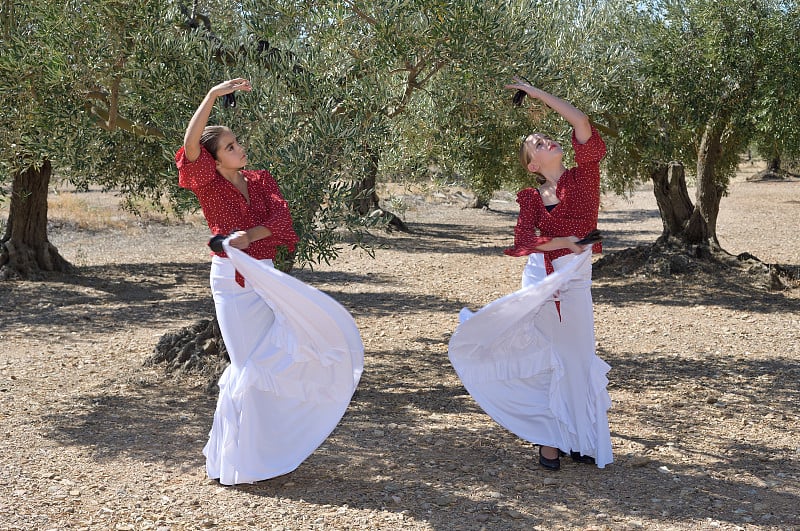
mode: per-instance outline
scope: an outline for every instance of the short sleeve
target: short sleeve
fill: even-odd
[[[179,174],[179,186],[191,190],[196,190],[212,182],[216,177],[216,162],[212,155],[201,145],[201,153],[197,160],[193,161],[189,161],[185,154],[185,148],[181,147],[176,154],[175,159]]]
[[[578,165],[595,163],[599,163],[604,157],[606,153],[606,146],[598,131],[592,125],[591,130],[591,135],[587,142],[583,144],[579,144],[576,139],[574,130],[572,134],[572,142],[575,155],[575,161]]]
[[[517,196],[517,201],[520,206],[518,219],[514,232],[514,246],[503,251],[505,255],[514,256],[523,256],[538,252],[543,252],[536,249],[540,245],[549,242],[551,238],[537,234],[536,228],[538,223],[535,204],[537,192],[531,188],[527,188],[520,191]]]
[[[272,233],[273,242],[277,245],[285,245],[293,252],[298,241],[298,237],[294,230],[291,216],[287,201],[283,197],[275,180],[268,171],[262,170],[258,172],[258,177],[264,187],[266,193],[264,199],[268,213],[268,218],[264,222],[264,226],[269,229]]]

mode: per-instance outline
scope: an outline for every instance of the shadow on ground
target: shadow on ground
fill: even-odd
[[[651,455],[645,463],[618,453],[616,463],[603,470],[565,460],[559,474],[544,472],[535,465],[535,448],[498,426],[481,411],[458,382],[441,352],[389,350],[370,353],[363,379],[345,417],[328,440],[293,473],[251,485],[230,487],[250,496],[302,500],[339,511],[384,510],[403,518],[425,521],[435,530],[473,529],[510,522],[516,528],[547,524],[553,516],[550,507],[565,504],[570,507],[568,527],[589,527],[619,514],[651,521],[675,521],[670,509],[687,503],[693,518],[682,522],[685,526],[709,520],[741,524],[743,515],[753,515],[766,524],[797,525],[797,515],[781,513],[783,507],[795,507],[800,500],[780,490],[780,484],[798,471],[778,459],[786,449],[735,441],[725,441],[726,452],[711,465],[699,471],[689,458],[683,465]],[[60,414],[45,418],[50,436],[61,444],[87,448],[99,462],[122,455],[146,462],[163,462],[176,468],[202,465],[201,449],[213,415],[214,399],[167,381],[141,386],[134,395],[100,394],[76,398],[77,411],[67,419]],[[719,358],[711,370],[703,363],[675,359],[673,363],[650,364],[620,355],[610,359],[622,388],[632,389],[628,376],[635,374],[652,389],[694,380],[734,367]],[[640,421],[667,432],[674,431],[675,422],[698,423],[696,412],[688,417],[685,409],[655,415],[643,409]],[[773,366],[742,366],[743,375],[749,379],[767,371],[797,371],[786,361],[777,360]],[[667,448],[666,437],[636,438],[637,443],[649,449]],[[795,392],[789,384],[784,390],[773,388],[772,401],[787,402]],[[718,470],[739,469],[741,481],[717,479]],[[626,433],[613,433],[616,442],[627,439]],[[677,451],[695,452],[703,449],[677,447]],[[402,361],[414,357],[414,367]],[[743,394],[742,399],[765,399]],[[157,435],[174,433],[168,440]],[[759,484],[750,480],[765,477]]]

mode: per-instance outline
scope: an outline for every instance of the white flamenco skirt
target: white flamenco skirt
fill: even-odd
[[[219,380],[220,393],[208,442],[203,450],[208,476],[228,485],[266,480],[293,471],[329,436],[343,416],[359,381],[363,368],[363,343],[354,321],[348,311],[326,294],[273,268],[271,260],[256,260],[225,243],[224,247],[229,259],[212,258],[211,284],[220,328],[231,362]],[[245,277],[245,288],[235,283],[235,269]]]
[[[576,451],[595,458],[597,466],[602,468],[613,461],[607,414],[612,402],[606,389],[609,366],[595,354],[591,290],[591,250],[578,255],[567,255],[554,261],[554,273],[546,276],[542,254],[531,254],[523,276],[523,288],[494,301],[475,313],[463,308],[460,314],[460,322],[449,343],[449,358],[465,387],[482,409],[498,423],[524,440],[541,445],[556,447],[565,452]],[[555,296],[560,300],[560,320],[555,303]]]

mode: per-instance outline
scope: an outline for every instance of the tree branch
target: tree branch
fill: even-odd
[[[95,120],[97,126],[104,130],[111,132],[120,129],[127,131],[137,136],[146,137],[150,137],[165,138],[164,133],[159,129],[139,124],[122,117],[115,110],[113,119],[109,110],[92,103],[90,100],[97,100],[103,103],[110,108],[105,93],[98,91],[91,91],[86,94],[87,101],[84,104],[84,108],[89,115]]]
[[[356,6],[354,2],[350,0],[343,0],[343,3],[350,7],[355,14],[360,18],[368,23],[372,25],[377,25],[378,21],[377,19],[369,15],[365,12]]]
[[[404,111],[416,89],[420,88],[428,82],[446,63],[445,61],[438,61],[425,76],[419,79],[422,72],[428,64],[429,60],[427,57],[423,57],[416,65],[411,66],[407,63],[407,68],[396,71],[401,71],[405,70],[409,72],[406,82],[406,88],[398,104],[392,112],[387,113],[388,118],[392,118]]]
[[[119,92],[120,80],[120,76],[116,75],[112,83],[111,90],[111,100],[108,106],[108,117],[106,123],[108,130],[112,131],[115,129],[118,116]]]

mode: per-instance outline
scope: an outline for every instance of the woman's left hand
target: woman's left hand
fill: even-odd
[[[237,249],[242,250],[247,248],[251,242],[249,237],[246,231],[238,231],[232,234],[228,242],[231,246]]]
[[[528,82],[517,76],[513,76],[513,83],[507,84],[503,87],[510,90],[520,90],[524,92],[531,97],[538,97],[540,91],[535,87]]]

